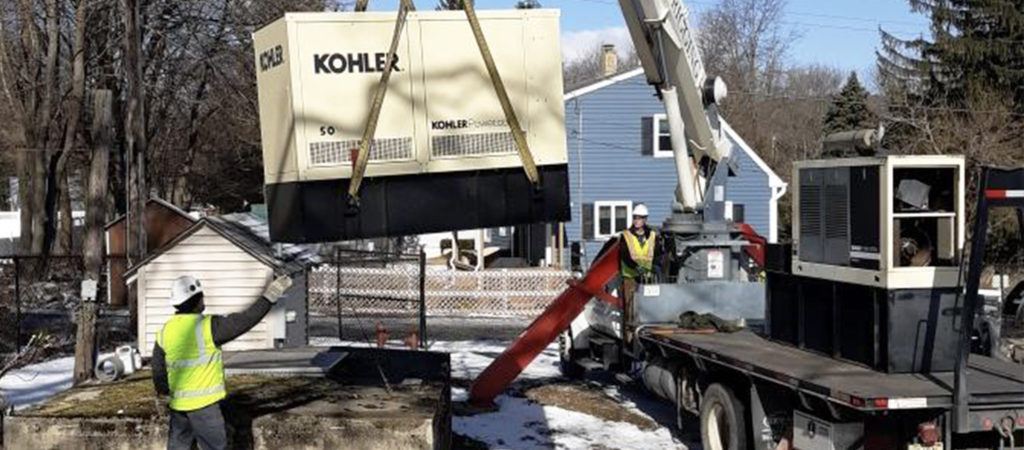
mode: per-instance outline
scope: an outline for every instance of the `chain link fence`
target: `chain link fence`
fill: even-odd
[[[408,258],[389,261],[377,261],[373,264],[346,262],[337,263],[329,262],[311,268],[308,276],[309,306],[311,314],[335,315],[339,304],[334,299],[341,299],[345,308],[368,314],[406,314],[420,307],[415,300],[421,296],[421,284],[426,316],[532,317],[542,312],[564,288],[571,272],[551,269],[488,269],[472,272],[451,270],[444,267],[424,266],[412,256]]]

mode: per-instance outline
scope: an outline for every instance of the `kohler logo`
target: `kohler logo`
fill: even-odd
[[[386,66],[387,53],[380,52],[372,54],[368,53],[336,53],[314,54],[314,74],[363,73],[383,72]],[[395,54],[391,62],[392,70],[396,72],[401,71],[398,65],[399,55]]]
[[[259,58],[259,62],[261,73],[281,65],[284,61],[283,54],[283,49],[281,44],[260,53]]]
[[[431,121],[431,128],[434,130],[438,130],[461,129],[469,127],[469,121],[462,119],[456,120],[439,120]]]

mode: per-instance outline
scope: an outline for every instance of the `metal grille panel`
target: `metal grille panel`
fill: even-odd
[[[316,166],[328,166],[352,163],[351,154],[353,149],[358,149],[360,142],[359,138],[340,141],[326,141],[310,142],[309,147],[309,154],[311,165]],[[412,159],[412,137],[399,137],[397,138],[379,138],[372,141],[370,151],[370,161],[374,162],[387,161],[400,161]]]
[[[431,137],[431,157],[453,157],[487,155],[507,154],[516,152],[516,146],[511,132],[494,132],[490,133],[481,133],[435,136]]]
[[[846,238],[848,235],[848,215],[849,211],[848,198],[845,185],[827,185],[825,188],[825,203],[828,207],[829,213],[825,223],[825,234],[826,238]]]
[[[802,236],[820,236],[821,218],[821,187],[816,185],[802,184],[800,187],[800,232]]]

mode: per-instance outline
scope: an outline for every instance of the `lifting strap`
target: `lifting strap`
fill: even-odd
[[[353,170],[348,190],[350,207],[358,208],[359,202],[358,196],[368,163],[371,144],[374,135],[393,66],[390,62],[394,58],[408,11],[416,9],[410,0],[401,0],[397,18],[385,68],[378,84],[353,166]],[[527,143],[527,139],[513,108],[502,80],[499,74],[477,18],[472,1],[461,0],[463,7],[508,124],[527,177],[536,188],[540,188],[540,179],[537,167]],[[369,0],[357,0],[355,11],[365,11]]]
[[[494,87],[508,124],[510,128],[522,163],[528,179],[536,188],[540,188],[540,182],[538,170],[527,143],[526,138],[513,108],[502,80],[495,64],[487,43],[485,39],[474,9],[473,0],[461,0],[462,5]]]
[[[359,200],[358,195],[361,183],[364,177],[369,158],[370,149],[387,89],[393,66],[392,62],[395,57],[408,12],[416,9],[410,0],[401,0],[390,46],[387,56],[387,62],[376,89],[354,164],[348,192],[350,206],[358,207]],[[365,11],[368,0],[358,0],[356,7],[356,11]]]

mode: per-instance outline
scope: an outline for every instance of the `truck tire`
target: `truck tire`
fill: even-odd
[[[730,388],[718,383],[713,383],[706,389],[700,403],[700,425],[702,442],[704,450],[744,450],[748,449],[746,436],[747,424],[745,407]]]

